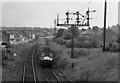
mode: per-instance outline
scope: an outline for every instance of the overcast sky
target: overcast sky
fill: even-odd
[[[50,2],[46,1],[38,2],[37,0],[31,1],[33,0],[24,0],[24,2],[22,1],[16,0],[16,2],[13,0],[11,0],[11,2],[7,0],[3,0],[2,3],[2,26],[35,26],[48,27],[53,26],[55,17],[56,19],[57,14],[59,14],[60,18],[65,19],[66,15],[65,16],[66,11],[75,12],[78,10],[79,10],[81,14],[85,15],[85,13],[89,6],[90,10],[96,10],[96,12],[94,13],[90,13],[90,17],[94,18],[91,20],[90,21],[90,25],[92,26],[96,25],[102,27],[103,27],[104,8],[104,0],[103,0],[96,2],[94,1],[96,0],[83,0],[75,2],[75,0],[71,1],[64,0],[64,2],[61,0],[61,2],[54,2],[54,0]],[[107,26],[111,26],[117,24],[118,22],[118,1],[116,0],[115,1],[109,0],[109,2],[107,4]],[[1,11],[1,7],[0,9]]]

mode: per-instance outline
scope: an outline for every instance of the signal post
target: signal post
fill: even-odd
[[[59,15],[57,15],[57,26],[69,27],[67,28],[70,29],[71,28],[72,35],[71,44],[72,42],[71,46],[72,44],[71,49],[71,58],[74,58],[74,34],[73,29],[77,27],[78,28],[79,27],[88,26],[89,28],[90,23],[89,25],[89,20],[93,18],[89,18],[89,13],[94,12],[95,12],[95,10],[91,11],[89,11],[89,7],[87,11],[86,10],[86,15],[85,16],[79,13],[79,11],[74,12],[76,13],[70,13],[68,10],[66,13],[66,17],[67,15],[66,20],[64,23],[60,23],[58,22],[62,19],[59,19]],[[70,23],[70,20],[74,20],[75,19],[70,18],[70,15],[76,15],[77,16],[75,20],[74,23]],[[73,65],[73,64],[72,63],[72,65]]]

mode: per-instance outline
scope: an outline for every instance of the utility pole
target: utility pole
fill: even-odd
[[[54,21],[54,35],[56,35],[56,18]]]
[[[107,5],[107,1],[105,0],[104,13],[104,29],[103,42],[103,53],[105,50],[105,45],[106,33],[106,17]]]
[[[71,58],[74,58],[74,29],[75,25],[72,25],[71,28],[72,37],[71,42]]]
[[[71,58],[73,58],[74,54],[74,42],[73,31],[72,30],[73,26],[69,26],[69,19],[70,21],[69,14],[70,14],[68,10],[66,13],[67,18],[66,16],[66,22],[68,26],[68,28],[71,28],[72,37],[71,42],[71,46],[72,44],[71,49]]]
[[[72,34],[71,45],[71,58],[73,58],[74,54],[74,36],[73,31],[74,25],[69,26],[69,22],[70,18],[69,19],[69,14],[72,14],[68,12],[70,11],[67,11],[66,14],[67,18],[66,16],[66,20],[68,27],[68,28],[72,28],[70,29]]]

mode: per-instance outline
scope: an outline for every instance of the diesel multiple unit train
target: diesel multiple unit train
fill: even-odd
[[[42,67],[52,67],[54,62],[54,52],[48,47],[46,46],[44,47],[40,50],[39,51],[38,58],[39,62]]]

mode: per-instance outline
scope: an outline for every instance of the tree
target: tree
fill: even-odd
[[[56,38],[62,37],[63,36],[64,28],[63,30],[62,28],[58,30],[56,36]]]
[[[88,29],[91,29],[89,26]]]
[[[95,31],[99,29],[99,27],[97,26],[93,26],[92,30],[93,29]]]
[[[68,29],[66,30],[65,30],[63,34],[63,38],[67,40],[71,39],[72,37],[71,31]]]
[[[78,37],[79,35],[79,30],[77,26],[72,26],[69,28],[71,32],[71,34],[72,32],[74,37]]]
[[[120,42],[120,35],[119,35],[117,40],[116,40],[119,44]]]

